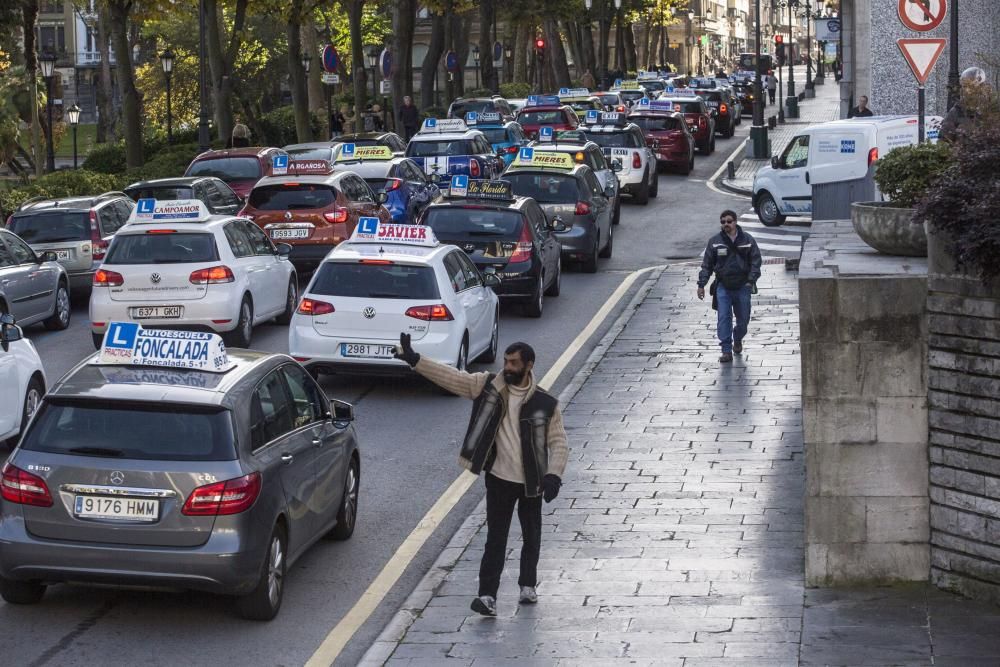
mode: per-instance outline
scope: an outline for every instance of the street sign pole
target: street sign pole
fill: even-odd
[[[925,89],[924,85],[918,85],[918,143],[924,143],[925,139]]]

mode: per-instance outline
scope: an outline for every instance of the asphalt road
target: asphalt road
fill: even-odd
[[[39,606],[14,606],[0,602],[0,654],[8,665],[175,665],[181,663],[228,665],[300,665],[306,662],[334,626],[350,610],[409,533],[458,474],[457,453],[472,403],[439,394],[421,379],[375,379],[326,377],[321,380],[328,395],[355,403],[362,454],[362,478],[358,527],[348,543],[319,542],[288,573],[282,611],[272,623],[252,623],[235,617],[230,600],[200,593],[87,587],[71,585],[51,586]],[[644,207],[624,202],[620,226],[615,228],[614,257],[602,261],[597,275],[566,271],[561,297],[547,298],[542,319],[523,318],[515,307],[502,310],[501,348],[518,339],[531,343],[537,351],[536,377],[542,377],[631,271],[647,267],[696,260],[709,236],[718,230],[718,213],[725,208],[746,209],[746,202],[709,189],[705,184],[748,132],[749,120],[746,116],[734,139],[717,138],[717,152],[711,156],[698,156],[691,176],[660,174],[659,196]],[[394,613],[483,494],[482,484],[477,482],[445,519],[371,618],[349,642],[335,664],[353,666]],[[25,332],[38,347],[51,383],[93,351],[84,301],[74,306],[71,328],[54,334],[35,326]],[[550,389],[558,393],[569,381],[632,295],[626,295]],[[267,324],[254,330],[254,348],[286,352],[287,328]]]

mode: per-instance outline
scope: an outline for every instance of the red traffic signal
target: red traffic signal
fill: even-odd
[[[535,48],[539,50],[543,50],[545,48],[546,44],[544,39],[543,38],[539,38],[535,40]]]
[[[783,35],[777,34],[774,38],[775,44],[782,44],[783,42]]]

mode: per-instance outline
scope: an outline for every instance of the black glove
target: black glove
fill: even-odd
[[[557,475],[551,474],[546,474],[543,479],[542,483],[543,489],[543,497],[546,503],[549,503],[557,497],[561,486],[561,480]]]
[[[400,344],[394,354],[394,358],[402,360],[413,368],[419,361],[420,355],[414,351],[411,345],[411,338],[410,334],[400,333]]]

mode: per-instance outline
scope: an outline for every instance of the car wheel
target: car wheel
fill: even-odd
[[[227,333],[224,338],[227,346],[237,348],[249,348],[251,342],[252,332],[253,310],[251,301],[249,297],[245,295],[240,307],[239,318],[235,329]]]
[[[286,539],[281,525],[276,525],[273,530],[257,584],[249,594],[237,598],[236,604],[239,615],[247,619],[264,621],[273,619],[277,614],[281,606],[286,568]]]
[[[616,200],[612,223],[616,225],[620,224],[621,210],[621,200],[620,195]]]
[[[637,190],[634,198],[634,202],[640,205],[644,205],[648,204],[649,198],[649,188],[648,173],[644,173],[641,184]]]
[[[6,603],[26,605],[38,603],[42,598],[46,590],[46,586],[33,581],[14,581],[0,576],[0,596]]]
[[[356,524],[360,481],[359,466],[357,459],[352,457],[346,475],[342,501],[337,513],[337,522],[334,528],[328,534],[331,539],[341,541],[349,539],[353,534]]]
[[[716,149],[716,144],[714,134],[713,135],[710,142],[708,154],[710,155],[714,153]]]
[[[489,364],[494,362],[497,356],[499,341],[499,313],[497,310],[495,313],[492,334],[489,348],[478,357],[476,361]]]
[[[41,404],[45,391],[42,381],[36,376],[31,379],[26,390],[22,410],[22,415],[19,432],[17,438],[18,441],[24,432],[30,419],[37,410]]]
[[[582,263],[582,270],[586,273],[596,273],[598,268],[599,242],[599,238],[595,240],[594,245],[591,252],[588,256]]]
[[[541,317],[543,312],[544,298],[543,276],[540,276],[536,284],[533,295],[523,304],[523,312],[525,316],[535,318]]]
[[[650,190],[650,197],[655,199],[658,195],[658,191],[659,179],[658,174],[654,169],[653,176],[653,184]]]
[[[604,258],[611,258],[613,251],[613,230],[609,227],[609,233],[607,242],[604,248],[599,252],[599,257]]]
[[[758,217],[762,224],[769,227],[781,226],[785,222],[785,217],[780,211],[772,195],[766,191],[762,191],[758,199],[757,209]]]
[[[92,339],[95,350],[100,350],[103,344],[104,334],[92,333]]]
[[[60,282],[56,291],[55,308],[53,314],[47,319],[43,323],[47,330],[64,330],[69,326],[71,317],[71,308],[69,291],[65,283]]]
[[[692,151],[691,158],[679,169],[679,173],[686,176],[690,174],[693,169],[694,165],[694,157]]]
[[[545,296],[559,296],[561,291],[561,275],[562,271],[561,264],[561,257],[557,259],[556,274],[554,279],[545,292]]]
[[[275,319],[276,324],[285,325],[289,324],[297,305],[297,279],[293,273],[288,285],[288,292],[286,296],[286,304],[285,309],[282,314]]]

